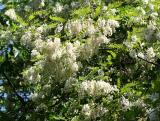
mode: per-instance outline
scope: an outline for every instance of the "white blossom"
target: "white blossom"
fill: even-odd
[[[78,71],[78,67],[79,68],[77,63],[75,62],[74,62],[71,67],[73,71]]]
[[[109,19],[107,22],[107,23],[110,27],[115,28],[119,27],[119,25],[118,21]]]
[[[90,117],[91,113],[91,109],[89,105],[90,104],[85,104],[84,106],[83,104],[82,110],[82,114],[84,114],[86,116]]]
[[[45,0],[41,0],[40,6],[44,7],[45,5]]]
[[[72,77],[70,77],[65,83],[64,91],[67,91],[65,92],[69,91],[70,91],[70,90],[74,85],[78,83],[78,80]]]
[[[21,40],[20,42],[24,45],[28,45],[27,46],[31,45],[32,38],[33,36],[31,31],[27,31],[27,33],[26,31],[24,35],[22,35]]]
[[[133,35],[132,34],[131,39],[134,44],[137,40],[137,36],[136,35]]]
[[[153,4],[149,4],[149,8],[153,11],[154,9],[154,5]]]
[[[39,38],[35,40],[34,43],[35,49],[41,52],[42,52],[45,47],[45,43],[41,38],[40,40]]]
[[[100,69],[99,68],[98,73],[99,75],[103,76],[104,75],[104,71]]]
[[[123,43],[128,49],[132,49],[132,43],[127,41],[124,41]]]
[[[99,18],[97,22],[99,27],[102,28],[106,25],[106,20],[102,19]]]
[[[107,35],[111,36],[113,32],[111,27],[107,25],[107,27],[106,25],[103,29],[103,34],[107,36]]]
[[[108,94],[115,90],[113,86],[108,83],[107,83],[103,81],[97,81],[96,85],[95,86],[97,92],[95,93],[100,93],[101,94],[102,92],[102,96],[104,94]]]
[[[147,52],[147,59],[153,59],[156,55],[154,52],[153,48],[151,46],[149,49],[148,47],[146,54]]]
[[[61,42],[60,38],[54,38],[54,43],[56,48],[59,48],[61,44]]]
[[[64,9],[62,5],[61,4],[57,2],[55,6],[54,11],[55,13],[59,13],[62,12],[63,8]]]
[[[83,96],[87,94],[88,95],[95,96],[102,95],[106,95],[111,93],[118,90],[117,89],[117,88],[113,86],[108,83],[101,80],[99,81],[91,80],[93,81],[83,81],[80,85],[79,91],[79,95],[83,97]]]
[[[38,97],[38,93],[32,93],[30,97],[32,100],[32,101],[36,101]]]
[[[78,8],[80,4],[81,3],[77,2],[73,1],[72,3],[71,1],[71,7],[74,8]]]
[[[131,49],[129,52],[129,55],[133,58],[137,58],[137,55],[135,50]]]
[[[111,41],[104,35],[99,36],[96,40],[98,41],[96,42],[100,44],[99,45],[103,43],[109,44],[108,43]]]
[[[102,8],[102,11],[106,12],[104,11],[106,11],[108,7],[104,5]]]
[[[150,16],[154,19],[156,19],[158,17],[158,13],[157,12],[153,12],[153,14],[152,12]]]
[[[44,28],[45,27],[41,26],[37,28],[36,31],[36,32],[41,33],[43,33],[44,29]]]
[[[57,33],[61,32],[63,28],[63,24],[58,24],[58,25],[55,30],[55,33]]]
[[[95,27],[93,26],[95,25],[89,25],[91,26],[87,27],[87,34],[90,35],[94,34],[96,31]]]
[[[130,101],[123,96],[122,96],[121,100],[121,104],[124,109],[129,109],[132,105]]]
[[[140,13],[141,11],[142,15],[144,15],[146,14],[145,10],[141,7],[137,7],[137,11],[138,9]]]
[[[51,85],[49,84],[47,84],[43,86],[43,91],[46,92],[47,92],[51,90]]]
[[[82,29],[82,24],[80,20],[73,20],[75,21],[70,21],[66,24],[65,29],[72,35],[76,35],[80,33]]]
[[[140,52],[136,55],[139,57],[143,59],[145,59],[145,55],[141,52]]]
[[[115,9],[110,9],[110,10],[112,14],[112,15],[116,15],[117,10]]]
[[[17,17],[16,13],[14,9],[10,9],[6,11],[5,14],[6,15],[12,19],[15,20],[17,19]]]
[[[31,53],[31,57],[34,57],[40,55],[40,53],[36,50],[32,50]]]
[[[143,5],[144,4],[148,4],[149,2],[149,0],[142,0]]]

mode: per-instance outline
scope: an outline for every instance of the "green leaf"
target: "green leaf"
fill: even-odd
[[[117,55],[116,53],[112,51],[108,51],[108,53],[110,53],[113,59],[115,59]]]
[[[65,118],[61,116],[51,115],[50,115],[49,119],[52,121],[65,121]]]
[[[4,62],[5,60],[4,56],[0,56],[0,64]]]
[[[66,21],[65,19],[60,17],[54,16],[49,16],[50,19],[54,21],[62,22],[62,23]]]
[[[49,24],[43,29],[48,29],[55,28],[57,25],[57,23],[51,23],[53,24]]]
[[[121,93],[125,93],[131,91],[131,88],[135,86],[137,84],[133,82],[127,84],[122,88],[121,89]]]
[[[91,12],[91,8],[89,7],[84,7],[86,8],[81,8],[77,10],[74,11],[72,15],[73,16],[83,17],[90,13]]]
[[[95,11],[94,18],[95,18],[100,15],[101,11],[101,6],[98,6]]]
[[[17,15],[17,20],[15,20],[21,24],[21,25],[26,26],[28,25],[21,17]]]
[[[29,22],[30,21],[32,20],[38,15],[47,14],[46,11],[42,10],[34,12],[28,17]]]

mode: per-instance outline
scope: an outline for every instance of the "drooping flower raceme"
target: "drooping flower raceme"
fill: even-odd
[[[79,96],[82,97],[86,95],[95,96],[107,95],[116,91],[118,91],[118,89],[114,86],[113,86],[106,82],[101,80],[99,81],[91,80],[93,81],[83,81],[80,85],[79,92]]]
[[[90,103],[92,104],[84,104],[82,108],[81,112],[85,119],[91,120],[92,119],[97,119],[95,118],[100,117],[109,112],[108,111],[103,105],[102,105],[94,103]]]
[[[148,48],[146,52],[147,56],[147,59],[151,61],[155,61],[154,60],[156,54],[154,52],[153,48],[151,47],[149,48]]]
[[[5,14],[6,15],[10,18],[14,20],[18,19],[17,18],[17,17],[16,13],[14,9],[10,9],[6,11]]]
[[[84,21],[77,19],[79,20],[70,20],[65,24],[64,29],[67,33],[68,36],[70,36],[74,37],[78,35],[82,32],[85,36],[87,35],[88,37],[83,44],[78,41],[74,41],[73,43],[69,42],[62,43],[60,38],[54,38],[54,40],[50,39],[43,40],[43,39],[42,35],[44,31],[43,26],[41,26],[34,30],[34,28],[33,27],[24,34],[21,39],[21,42],[25,45],[32,43],[33,50],[31,52],[31,57],[33,61],[36,61],[33,66],[25,70],[23,73],[24,78],[30,83],[35,84],[35,93],[39,96],[35,96],[40,99],[40,98],[44,98],[51,90],[51,85],[61,84],[65,84],[66,89],[70,89],[70,86],[67,86],[67,79],[69,84],[72,81],[69,81],[76,73],[82,65],[81,64],[81,60],[86,60],[90,58],[95,54],[97,53],[100,45],[104,43],[108,44],[110,41],[110,39],[106,37],[106,35],[101,32],[101,29],[95,27],[96,22],[93,20],[89,18]],[[107,94],[111,92],[116,89],[108,83],[101,81],[97,81],[96,84],[88,84],[92,86],[97,86],[90,89],[88,89],[92,91],[89,93],[93,94],[96,93],[96,95]],[[104,23],[104,24],[110,27],[112,32],[109,34],[111,35],[119,25],[117,21],[113,20],[109,20],[105,22]],[[63,26],[59,25],[57,30],[54,31],[56,32],[60,32]],[[33,40],[31,31],[35,31],[36,37],[34,34],[34,40]],[[48,91],[44,91],[43,87],[48,87]],[[36,92],[37,88],[40,91]],[[83,90],[82,94],[86,89],[82,89]],[[95,83],[94,81],[91,83]]]

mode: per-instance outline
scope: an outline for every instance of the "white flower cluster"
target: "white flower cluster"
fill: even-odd
[[[119,26],[119,25],[118,21],[109,19],[110,20],[107,20],[99,18],[97,21],[97,24],[100,30],[102,30],[104,35],[109,36],[110,36],[115,32],[115,28],[118,28]]]
[[[90,117],[91,113],[91,108],[89,104],[84,104],[86,105],[83,105],[82,109],[82,113],[86,116]]]
[[[84,21],[83,21],[82,25],[83,27],[83,31],[84,29],[86,33],[84,33],[88,36],[89,34],[89,36],[92,35],[98,31],[96,27],[94,25],[94,21],[90,18],[88,19]]]
[[[139,57],[146,60],[150,61],[154,61],[156,56],[156,53],[155,53],[153,48],[151,47],[146,50],[146,52],[136,52],[136,50],[134,48],[138,42],[138,39],[136,35],[132,35],[131,37],[131,41],[130,42],[126,41],[122,43],[129,49],[129,54],[132,58],[136,58],[137,59]],[[143,50],[143,47],[145,43],[141,43],[140,46]]]
[[[34,84],[40,82],[41,78],[40,71],[41,73],[42,68],[42,64],[36,63],[35,66],[33,66],[29,68],[23,72],[23,77],[28,81],[30,82],[28,83],[33,83]]]
[[[78,71],[78,64],[76,60],[77,56],[76,47],[72,46],[75,44],[70,43],[66,43],[66,46],[62,46],[62,45],[59,38],[55,38],[54,41],[54,42],[51,40],[46,41],[48,42],[43,42],[45,41],[41,40],[40,39],[35,41],[35,49],[44,55],[45,57],[44,72],[45,78],[50,78],[48,77],[53,76],[55,80],[59,81],[67,78],[67,76],[70,77],[74,72]]]
[[[101,117],[102,116],[109,111],[104,107],[101,105],[92,103],[90,104],[84,104],[82,108],[82,112],[81,110],[83,117],[84,115],[85,119],[96,119],[97,117]]]
[[[127,99],[123,96],[121,98],[121,106],[124,107],[122,108],[126,110],[130,108],[131,106],[132,108],[132,103]]]
[[[28,32],[25,32],[24,36],[23,34],[20,41],[22,45],[31,45],[32,38],[33,36],[31,31],[26,31]]]
[[[156,55],[152,47],[151,47],[147,49],[146,53],[147,57],[145,57],[149,60],[154,61],[154,59]]]
[[[33,92],[30,97],[30,99],[33,99],[31,100],[36,101],[38,97],[38,94],[36,93],[33,94]]]
[[[35,84],[36,89],[39,89],[38,94],[35,90],[36,97],[44,98],[44,95],[51,89],[51,85],[53,85],[56,83],[65,83],[65,89],[71,90],[73,85],[77,82],[71,79],[79,69],[81,64],[80,61],[91,58],[95,54],[98,52],[99,46],[103,43],[109,43],[110,40],[106,37],[114,32],[115,32],[115,28],[119,26],[118,22],[114,20],[104,20],[104,24],[96,22],[90,18],[83,21],[81,20],[69,20],[64,27],[62,24],[58,25],[54,33],[59,33],[64,28],[64,30],[69,36],[76,37],[81,33],[88,37],[85,42],[81,45],[79,41],[74,41],[74,43],[66,42],[62,44],[60,38],[51,39],[43,40],[42,33],[43,35],[45,25],[39,26],[41,27],[35,28],[34,26],[29,28],[25,34],[21,38],[21,43],[24,45],[31,45],[32,49],[31,54],[31,60],[36,61],[34,65],[23,72],[24,78],[30,83]],[[97,81],[91,81],[91,84],[88,82],[89,85],[92,85],[93,82],[95,87],[91,90],[92,94],[101,95],[105,95],[117,90],[116,87],[111,86],[110,84],[103,81]],[[58,13],[62,11],[63,7],[57,2],[55,10]],[[102,29],[106,27],[109,27],[104,30],[108,31],[107,29],[109,28],[110,33],[102,33]],[[82,94],[87,92],[86,88],[82,90]],[[98,23],[100,27],[94,27]],[[96,33],[100,33],[97,36]],[[39,84],[37,88],[37,84]],[[34,92],[33,95],[34,98]]]
[[[92,35],[94,36],[90,36],[92,37],[87,39],[87,43],[86,43],[79,47],[81,48],[79,48],[80,54],[80,58],[82,59],[86,59],[87,60],[88,59],[98,52],[99,46],[104,43],[108,44],[110,40],[104,35],[98,35],[100,36]]]
[[[148,41],[152,41],[154,39],[155,29],[156,31],[156,26],[157,26],[155,22],[150,22],[148,26],[147,27],[147,28],[144,33],[144,38]]]
[[[122,95],[120,102],[120,103],[122,107],[122,109],[126,110],[125,111],[129,109],[130,109],[135,106],[140,108],[146,110],[146,106],[147,108],[146,103],[143,103],[145,102],[141,99],[139,99],[135,101],[131,101],[125,97],[123,96]]]
[[[65,46],[62,46],[60,39],[61,38],[55,38],[54,41],[50,40],[44,41],[42,39],[38,39],[34,41],[34,48],[31,53],[32,59],[38,60],[37,61],[34,65],[23,72],[23,76],[29,83],[36,84],[42,84],[43,88],[41,87],[40,89],[42,90],[38,93],[38,97],[45,97],[42,95],[48,95],[46,94],[51,88],[51,84],[56,83],[61,83],[67,80],[71,80],[68,78],[72,77],[75,72],[78,71],[79,67],[79,64],[76,59],[79,55],[77,51],[77,49],[80,44],[76,42],[72,44],[72,43],[67,42],[66,44],[65,42]],[[33,93],[33,97],[35,97],[34,95]]]
[[[149,0],[142,0],[142,3],[145,5],[149,3]]]
[[[150,15],[151,18],[153,19],[157,19],[158,15],[158,13],[156,12],[152,12]]]
[[[37,28],[36,27],[36,32],[40,34],[42,34],[44,31],[44,27],[47,25],[43,24],[45,25],[42,25]]]
[[[40,90],[40,89],[42,90],[37,92],[37,91],[36,89],[34,93],[31,93],[30,98],[31,100],[35,102],[45,98],[45,95],[46,97],[49,93],[50,95],[51,89],[51,85],[49,84],[45,84],[42,86],[39,84],[35,85],[38,87],[36,88]]]
[[[117,91],[119,90],[115,87],[117,86],[113,86],[106,82],[101,80],[99,81],[91,80],[93,81],[83,81],[80,85],[79,92],[79,96],[83,98],[83,96],[87,95],[94,96],[100,96],[107,95],[113,92]]]
[[[46,31],[45,30],[44,27],[47,25],[44,24],[42,25],[37,28],[34,26],[29,27],[21,37],[20,41],[22,45],[29,46],[32,48],[33,44],[32,44],[35,38],[37,39],[41,39],[42,37],[42,33]]]
[[[74,8],[78,8],[80,6],[80,2],[78,2],[72,1],[71,3],[71,7]]]
[[[70,78],[67,80],[66,80],[64,88],[64,91],[67,92],[72,91],[73,87],[77,84],[78,84],[78,80],[72,77]]]
[[[126,41],[122,43],[130,50],[132,50],[132,49],[135,45],[136,43],[137,45],[138,40],[137,42],[138,39],[136,35],[132,35],[131,37],[131,41]]]
[[[119,25],[118,21],[113,20],[109,19],[109,20],[102,19],[98,19],[96,23],[94,23],[94,22],[90,17],[89,19],[83,20],[72,20],[68,21],[68,22],[65,27],[65,30],[72,36],[78,35],[82,30],[85,31],[84,35],[86,36],[90,35],[89,36],[94,34],[98,32],[101,33],[101,30],[103,30],[103,34],[106,36],[109,35],[109,36],[113,34],[115,32],[115,28],[119,27]],[[99,27],[95,27],[95,24],[99,25],[97,26]]]
[[[29,83],[34,83],[51,84],[57,82],[61,83],[67,80],[73,76],[75,72],[77,72],[79,68],[80,62],[77,61],[77,58],[87,59],[92,56],[100,45],[102,43],[107,43],[110,41],[103,35],[97,37],[95,36],[91,36],[93,37],[89,41],[82,45],[77,41],[73,43],[68,42],[63,45],[61,43],[60,38],[55,38],[53,42],[50,38],[46,41],[42,40],[41,38],[37,38],[34,42],[33,44],[34,48],[31,52],[31,54],[32,60],[36,60],[37,61],[34,65],[23,72],[23,75],[25,79],[29,81]],[[109,93],[107,90],[103,89],[102,84],[103,86],[103,82],[100,81],[96,83],[96,85],[101,87],[101,91],[105,93]],[[108,86],[108,90],[112,88],[113,90],[113,86],[109,87],[110,85],[106,83],[104,83],[106,87]],[[99,88],[97,87],[96,91]],[[25,40],[25,37],[21,37],[24,38]]]
[[[62,12],[62,11],[64,8],[58,1],[53,9],[55,13],[58,13]]]
[[[61,23],[62,24],[58,24],[55,30],[55,33],[60,33],[61,32],[63,28],[63,24]]]
[[[82,29],[82,24],[81,20],[77,20],[73,21],[71,20],[67,22],[65,28],[68,33],[72,36],[78,35],[82,30],[83,28]]]
[[[18,19],[17,18],[17,17],[16,13],[14,9],[10,9],[6,11],[5,14],[5,15],[14,20]]]
[[[139,52],[137,55],[139,57],[149,61],[154,61],[156,56],[156,55],[152,47],[148,48],[146,51],[146,53]]]

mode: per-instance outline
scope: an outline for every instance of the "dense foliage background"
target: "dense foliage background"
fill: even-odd
[[[0,92],[0,120],[7,121],[13,120],[18,121],[110,121],[160,121],[160,102],[159,98],[160,90],[160,15],[160,0],[0,0]]]

